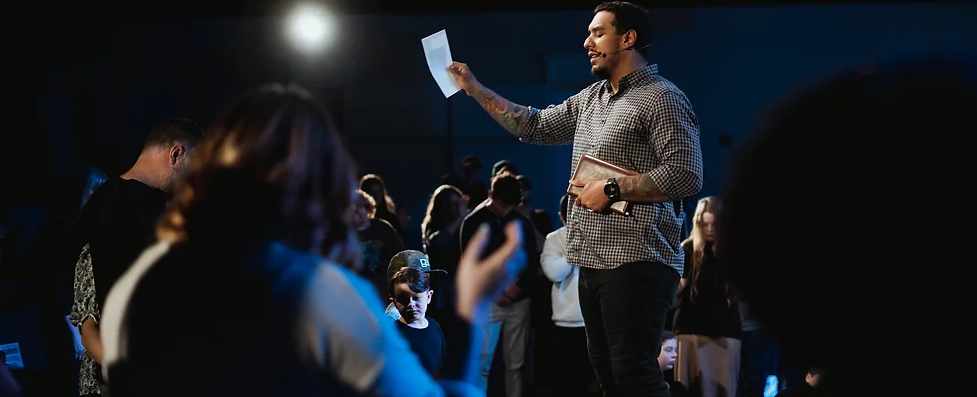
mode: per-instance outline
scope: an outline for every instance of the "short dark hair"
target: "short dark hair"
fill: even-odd
[[[522,199],[522,188],[517,178],[509,173],[503,173],[493,178],[491,184],[491,191],[493,200],[498,200],[507,205],[514,206],[519,205]]]
[[[179,143],[191,148],[195,146],[203,137],[203,131],[197,124],[190,120],[185,118],[174,118],[165,121],[157,125],[149,134],[144,143],[143,150],[155,147],[167,146]]]
[[[667,330],[663,330],[661,338],[661,342],[663,343],[669,340],[676,339],[676,336],[671,332]]]
[[[331,259],[354,268],[360,263],[361,250],[356,242],[356,231],[350,226],[348,217],[355,181],[353,164],[328,111],[316,101],[308,91],[294,86],[271,85],[253,91],[233,102],[217,120],[197,149],[181,188],[176,191],[167,212],[159,218],[158,238],[182,243],[193,242],[202,246],[233,244],[245,245],[257,241],[280,241],[297,250],[326,254],[334,247],[342,247]],[[248,194],[247,207],[228,205],[241,199],[242,191]],[[238,224],[233,221],[246,212],[250,221]],[[228,160],[225,155],[230,149],[241,154]]]
[[[565,194],[561,197],[560,202],[560,206],[559,213],[565,221],[567,219],[569,195]]]
[[[635,30],[636,38],[633,48],[645,57],[652,42],[652,30],[650,18],[646,9],[634,3],[622,1],[612,1],[602,3],[594,9],[594,14],[604,11],[608,12],[614,15],[614,20],[612,24],[615,27],[618,34],[623,34],[631,30]]]
[[[420,293],[429,291],[431,287],[429,274],[414,267],[407,266],[397,271],[391,278],[388,288],[389,297],[394,297],[394,286],[402,283],[407,285],[410,290],[415,293]]]

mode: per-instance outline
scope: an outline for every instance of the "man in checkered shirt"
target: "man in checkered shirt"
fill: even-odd
[[[681,247],[683,211],[680,199],[697,194],[702,187],[702,160],[699,139],[699,125],[687,96],[672,83],[658,75],[657,66],[645,60],[650,41],[650,21],[645,9],[628,2],[606,2],[596,8],[584,45],[590,56],[593,74],[602,79],[560,104],[542,109],[519,105],[505,99],[480,84],[466,64],[456,62],[447,68],[462,89],[476,99],[504,128],[524,142],[539,144],[574,144],[571,172],[585,153],[641,174],[629,177],[606,180],[575,180],[569,182],[584,189],[574,201],[567,224],[568,262],[580,266],[579,299],[586,326],[591,361],[606,396],[669,396],[657,362],[661,335],[669,306],[673,302],[685,261]],[[617,199],[636,203],[630,217],[607,212],[607,208]]]

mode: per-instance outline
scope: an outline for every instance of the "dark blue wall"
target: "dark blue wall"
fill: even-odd
[[[461,93],[450,99],[453,108],[452,141],[448,141],[448,104],[427,72],[419,40],[426,35],[446,28],[455,60],[468,62],[482,82],[519,103],[541,106],[560,101],[593,80],[582,45],[590,15],[587,11],[555,13],[494,13],[396,17],[357,17],[343,20],[330,50],[312,60],[291,52],[282,37],[281,21],[265,19],[181,23],[116,29],[93,46],[92,62],[54,64],[46,76],[42,99],[46,144],[37,158],[57,174],[64,174],[72,162],[78,95],[89,94],[97,104],[98,157],[117,173],[136,157],[142,136],[160,119],[183,114],[207,124],[230,96],[253,84],[294,79],[323,94],[339,88],[344,94],[345,131],[362,170],[384,176],[396,201],[410,207],[413,220],[408,229],[417,229],[428,196],[452,153],[456,163],[464,154],[476,154],[487,164],[504,157],[516,161],[535,184],[535,204],[553,210],[570,173],[570,147],[535,147],[519,144],[484,115],[474,102]],[[718,145],[718,135],[727,132],[740,141],[761,110],[791,87],[831,71],[918,51],[953,49],[975,53],[977,4],[892,5],[824,5],[655,11],[654,16],[663,29],[651,51],[663,74],[684,89],[692,100],[702,125],[702,141],[708,176],[704,194],[719,193],[729,149]]]
[[[555,212],[556,202],[564,190],[570,169],[570,147],[535,147],[519,144],[490,120],[468,97],[453,96],[452,141],[448,140],[448,104],[429,75],[421,53],[420,38],[446,28],[455,59],[469,63],[482,82],[518,102],[538,106],[558,102],[593,80],[581,45],[591,16],[586,12],[559,13],[494,13],[404,17],[358,17],[344,20],[331,51],[311,60],[292,54],[282,39],[279,21],[264,19],[185,23],[117,29],[90,42],[83,49],[43,48],[46,52],[73,51],[71,56],[56,57],[23,86],[41,94],[4,103],[22,111],[20,118],[38,117],[33,129],[4,132],[4,174],[47,178],[67,175],[78,157],[95,157],[109,173],[120,173],[135,159],[143,137],[155,123],[170,116],[185,115],[207,124],[230,97],[248,86],[271,81],[298,80],[322,96],[342,90],[346,134],[362,171],[382,174],[398,202],[411,208],[408,242],[416,235],[426,201],[453,152],[456,163],[464,154],[477,154],[487,165],[503,157],[516,161],[535,184],[535,204]],[[929,5],[852,5],[669,10],[654,13],[663,30],[651,52],[663,75],[685,89],[700,116],[707,179],[703,194],[717,194],[722,186],[729,149],[718,145],[718,134],[729,133],[738,141],[746,136],[759,112],[790,88],[831,71],[915,52],[955,50],[977,55],[977,4]],[[28,367],[42,361],[40,343],[12,329],[0,336],[0,343],[21,341]],[[42,212],[13,210],[7,220],[30,232]],[[82,128],[94,130],[93,153],[76,153],[76,136]],[[3,198],[30,196],[30,192],[44,187],[6,183]],[[96,109],[96,117],[78,117],[79,109]]]

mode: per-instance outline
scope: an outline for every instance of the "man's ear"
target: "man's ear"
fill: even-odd
[[[175,166],[179,161],[183,157],[186,155],[186,150],[184,146],[180,145],[175,145],[169,150],[168,160],[171,166]]]
[[[433,295],[434,291],[433,289],[428,291],[428,298],[431,299]]]
[[[624,34],[623,37],[624,43],[623,41],[624,47],[625,48],[633,48],[636,44],[636,33],[634,30],[630,30]]]

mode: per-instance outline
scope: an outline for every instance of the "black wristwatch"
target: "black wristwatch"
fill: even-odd
[[[604,192],[607,197],[613,202],[619,201],[620,197],[620,189],[618,184],[615,178],[609,178],[606,182],[604,186]]]

